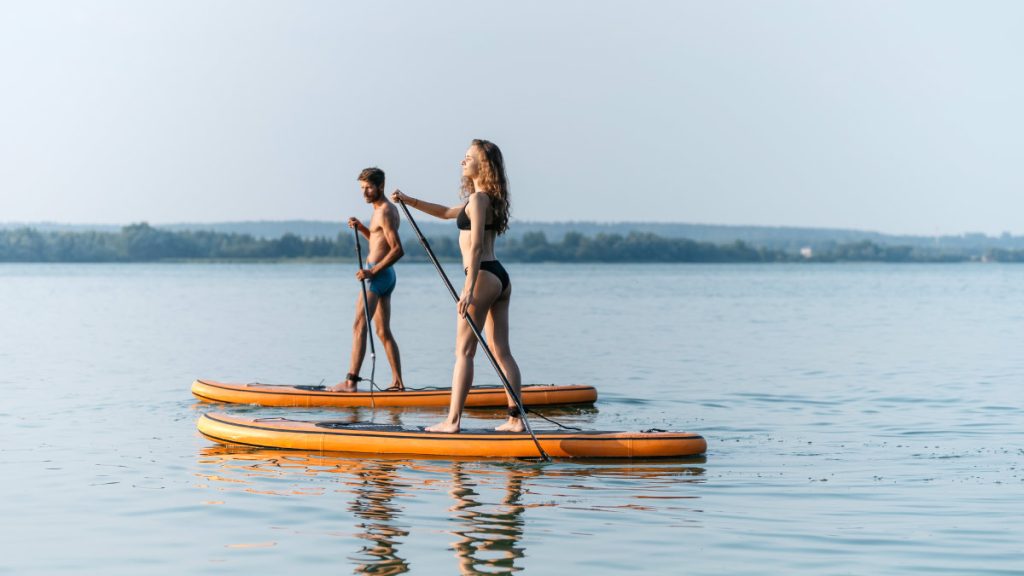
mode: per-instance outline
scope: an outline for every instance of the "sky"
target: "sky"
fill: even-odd
[[[457,205],[461,160],[472,138],[492,139],[504,152],[510,181],[513,221],[642,221],[862,229],[895,234],[1024,233],[1024,92],[1023,2],[865,1],[463,1],[96,1],[0,0],[0,222],[159,223],[294,219],[339,220],[368,213],[354,178],[363,167],[378,165],[388,173],[387,186],[438,203]]]

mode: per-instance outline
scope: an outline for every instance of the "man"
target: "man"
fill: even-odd
[[[390,328],[391,296],[396,284],[396,276],[393,266],[404,254],[398,231],[400,220],[397,208],[385,197],[385,173],[377,167],[363,169],[358,178],[359,185],[365,201],[373,206],[373,212],[368,228],[355,217],[350,217],[347,224],[367,238],[368,246],[366,266],[361,265],[355,276],[359,281],[368,280],[367,305],[370,317],[375,319],[377,335],[383,346],[392,370],[393,378],[390,390],[404,390],[399,350]],[[352,392],[356,390],[361,366],[365,355],[367,329],[363,297],[361,291],[357,296],[353,329],[353,343],[349,371],[344,382],[332,387],[332,391]]]

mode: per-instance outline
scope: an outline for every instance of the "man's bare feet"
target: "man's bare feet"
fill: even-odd
[[[387,392],[400,392],[405,390],[404,383],[400,381],[396,381],[398,382],[393,382],[391,386],[384,390]]]
[[[456,433],[460,432],[460,424],[445,421],[435,425],[425,428],[425,431],[430,432],[452,433]]]
[[[357,391],[357,383],[360,379],[360,378],[349,373],[344,381],[334,386],[326,389],[327,391],[334,392],[353,392]]]
[[[525,426],[521,418],[515,417],[509,417],[507,421],[501,425],[495,428],[496,431],[519,432],[525,431]]]

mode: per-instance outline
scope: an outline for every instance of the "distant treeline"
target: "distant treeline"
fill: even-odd
[[[290,233],[271,240],[244,234],[203,231],[174,231],[157,228],[142,223],[123,227],[120,232],[43,232],[30,228],[0,230],[0,262],[147,262],[179,260],[224,260],[355,259],[353,236],[346,230],[335,237],[303,238]],[[713,263],[818,261],[823,262],[853,261],[870,262],[952,262],[978,260],[1024,263],[1024,250],[991,249],[981,258],[967,254],[929,251],[916,247],[882,245],[867,241],[831,245],[826,249],[803,254],[749,245],[741,241],[719,244],[679,238],[667,238],[645,232],[599,234],[587,236],[577,232],[568,232],[557,242],[550,242],[543,232],[529,232],[517,238],[500,238],[496,250],[501,260],[517,262],[678,262]],[[456,260],[460,257],[457,237],[445,236],[428,239],[435,253],[443,260]],[[416,239],[407,235],[403,238],[407,261],[423,261],[428,258]]]
[[[565,235],[574,232],[590,237],[616,234],[625,237],[632,233],[650,233],[663,238],[682,239],[719,244],[729,244],[739,240],[750,246],[781,250],[794,255],[807,248],[822,254],[830,252],[838,245],[851,245],[865,241],[881,246],[917,248],[927,254],[947,253],[960,257],[985,258],[988,250],[1024,250],[1024,235],[1014,236],[1007,232],[997,236],[974,233],[929,236],[897,235],[850,229],[749,226],[679,223],[637,222],[589,222],[585,221],[539,222],[516,219],[504,238],[519,239],[528,233],[543,232],[550,242],[561,242]],[[333,238],[340,232],[348,233],[339,221],[284,220],[280,221],[250,221],[161,224],[157,228],[174,232],[207,231],[228,234],[247,234],[260,239],[278,239],[289,233],[304,239]],[[63,224],[42,222],[21,224],[0,222],[0,229],[32,228],[42,232],[100,232],[117,233],[122,226],[94,224]],[[451,236],[454,228],[451,222],[425,218],[418,224],[428,238]],[[412,234],[408,225],[403,221],[401,233]]]

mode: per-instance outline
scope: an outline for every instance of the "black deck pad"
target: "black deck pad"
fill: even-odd
[[[316,423],[316,426],[325,428],[341,430],[366,431],[401,432],[421,432],[425,429],[422,427],[411,427],[389,424],[378,424],[367,422],[361,422],[351,423],[339,421],[324,421]]]
[[[378,424],[366,422],[360,422],[352,423],[340,421],[322,421],[314,423],[318,427],[339,430],[393,432],[404,432],[425,433],[425,426],[405,426],[389,424]],[[461,434],[470,434],[521,435],[528,436],[528,432],[513,432],[497,431],[493,429],[462,429]],[[533,430],[538,435],[561,433],[557,430]],[[603,431],[579,431],[574,434],[605,434],[610,433]]]

